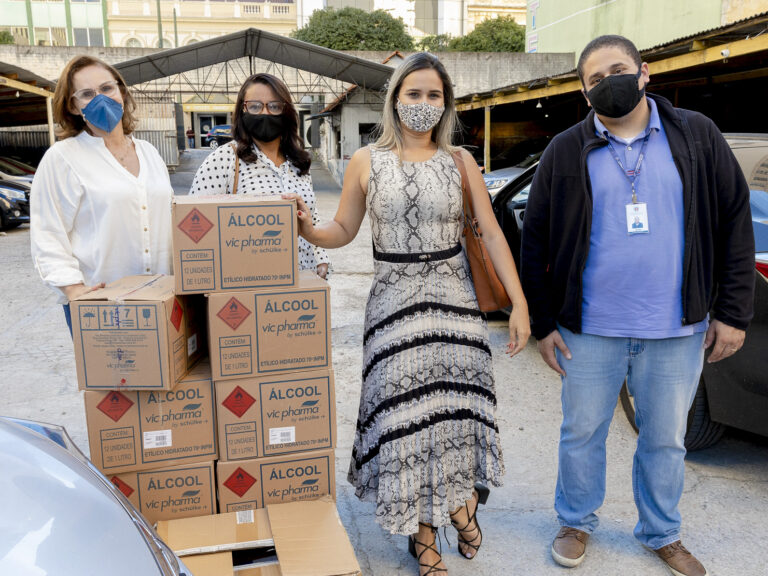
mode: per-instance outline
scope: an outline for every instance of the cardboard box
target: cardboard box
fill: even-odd
[[[91,460],[104,474],[139,470],[196,461],[212,460],[217,457],[214,386],[210,376],[210,365],[205,361],[200,363],[171,391],[86,391],[84,395]]]
[[[255,291],[208,295],[208,305],[210,354],[214,381],[331,367],[330,289],[326,282],[310,271],[301,271],[297,288],[278,291]]]
[[[159,535],[196,576],[281,576],[360,576],[361,572],[351,544],[342,524],[334,503],[327,498],[312,502],[270,505],[268,509],[159,522],[157,529]],[[260,560],[259,551],[275,547],[276,557]],[[232,553],[239,550],[237,559]]]
[[[229,462],[218,462],[217,467],[219,506],[222,513],[261,508],[269,504],[278,504],[287,502],[313,500],[325,495],[329,495],[335,498],[335,467],[334,450],[329,449],[288,455]]]
[[[200,297],[184,297],[174,295],[174,277],[159,275],[128,276],[101,289],[87,293],[70,303],[78,381],[80,390],[170,390],[206,351],[207,330],[205,326],[204,299]]]
[[[228,461],[287,454],[297,452],[335,447],[336,428],[334,382],[332,370],[319,370],[275,375],[264,377],[221,381],[216,383],[217,415],[220,459]]]
[[[113,483],[151,524],[161,520],[216,514],[215,484],[214,475],[214,461],[159,468],[142,471],[129,472],[107,476]]]
[[[220,195],[216,196],[174,196],[172,209],[174,266],[177,293],[184,294],[283,287],[295,287],[298,273],[298,251],[296,203],[277,197],[259,197],[243,195]]]

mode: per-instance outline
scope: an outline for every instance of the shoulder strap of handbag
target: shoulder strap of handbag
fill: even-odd
[[[474,213],[471,195],[471,189],[464,162],[461,156],[461,150],[457,150],[452,153],[452,156],[461,176],[463,201],[465,216],[469,218],[471,223],[474,219]]]
[[[234,140],[231,145],[235,154],[234,175],[234,182],[233,186],[232,195],[237,193],[239,177],[239,157],[237,153],[237,144]]]

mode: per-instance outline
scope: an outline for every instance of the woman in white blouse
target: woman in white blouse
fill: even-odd
[[[210,154],[197,171],[189,194],[203,195],[236,193],[259,195],[278,195],[291,192],[300,195],[311,213],[315,224],[319,222],[310,172],[311,156],[303,147],[303,141],[298,131],[298,116],[287,87],[281,80],[269,74],[261,73],[248,78],[239,91],[233,116],[233,142],[220,147]],[[299,242],[300,269],[315,270],[322,278],[326,277],[330,260],[325,250],[312,245],[300,237]]]
[[[119,72],[108,64],[90,56],[77,56],[67,64],[58,82],[53,101],[54,120],[59,124],[59,140],[44,155],[34,178],[31,194],[31,246],[34,263],[44,282],[57,290],[71,331],[68,301],[129,274],[170,274],[172,270],[171,235],[171,199],[173,193],[166,166],[156,149],[150,143],[131,137],[136,123],[134,113],[136,106]]]

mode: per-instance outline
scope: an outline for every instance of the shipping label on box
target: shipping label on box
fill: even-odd
[[[278,291],[259,291],[228,294],[210,294],[208,305],[209,329],[212,369],[215,380],[220,380],[312,369],[329,368],[331,364],[330,295],[328,283],[309,271],[301,271],[297,288]]]
[[[210,461],[204,463],[165,467],[135,472],[129,472],[107,476],[113,483],[152,525],[160,520],[215,514],[217,510],[215,494],[214,462]]]
[[[217,466],[219,505],[221,512],[229,512],[261,508],[268,504],[308,500],[313,500],[327,494],[335,498],[335,468],[334,451],[330,449],[311,452],[302,452],[289,455],[228,462],[218,461]]]
[[[90,292],[71,302],[73,332],[79,389],[84,390],[170,390],[207,350],[206,319],[203,296],[176,296],[173,289],[174,281],[173,276],[160,276],[137,275],[124,278],[100,290]]]
[[[335,447],[335,402],[333,372],[329,370],[321,370],[283,374],[265,377],[221,381],[216,383],[217,407],[217,418],[219,433],[219,452],[221,460],[238,460]]]
[[[202,361],[172,391],[86,391],[84,395],[91,460],[104,474],[143,469],[186,462],[211,460],[217,457],[214,386],[210,376],[210,365]]]
[[[296,203],[279,197],[260,197],[241,195],[222,195],[218,196],[175,196],[173,202],[173,237],[174,269],[176,273],[176,289],[179,294],[202,293],[296,286],[298,271],[298,245],[296,219]]]

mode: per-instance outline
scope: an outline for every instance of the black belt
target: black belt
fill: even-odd
[[[395,253],[379,252],[374,246],[373,253],[374,259],[376,260],[394,263],[413,263],[434,261],[445,260],[459,254],[462,250],[461,244],[457,244],[453,247],[448,249],[433,252],[411,253]]]

